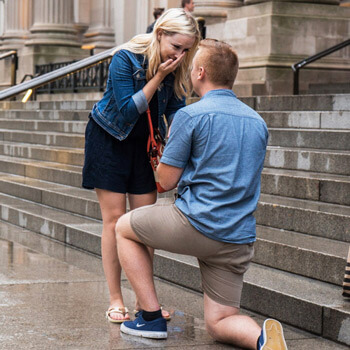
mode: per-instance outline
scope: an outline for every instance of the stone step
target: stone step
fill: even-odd
[[[268,168],[264,168],[262,173],[261,184],[261,193],[270,194],[287,197],[332,203],[346,205],[350,205],[350,180],[349,176],[333,175],[316,173],[301,171],[278,169]]]
[[[0,101],[0,110],[19,110],[17,109],[26,110],[87,110],[91,110],[93,106],[97,101],[87,100],[72,100],[70,101],[28,101],[27,103],[23,103],[18,101]]]
[[[266,96],[242,97],[239,99],[256,110],[261,111],[345,111],[350,111],[350,101],[349,94],[336,94],[328,95],[316,94],[314,95],[301,95],[295,96],[291,95],[281,96]],[[26,103],[15,101],[0,101],[0,110],[8,109],[45,110],[91,110],[97,100],[73,100],[69,101],[29,101]],[[192,103],[199,100],[197,98],[189,98],[187,103]]]
[[[317,129],[350,129],[350,112],[346,111],[290,111],[286,112],[280,111],[259,111],[259,114],[263,117],[269,128],[301,128],[308,129],[306,128]]]
[[[42,132],[20,131],[0,129],[0,140],[5,141],[20,142],[45,145],[50,146],[55,146],[77,148],[84,148],[84,135],[78,134],[69,134],[50,132]]]
[[[265,167],[282,169],[299,170],[332,174],[345,175],[350,175],[350,155],[348,151],[315,149],[299,148],[286,148],[275,146],[268,146],[264,164]]]
[[[278,128],[296,128],[329,129],[350,129],[350,112],[346,111],[290,111],[286,112],[280,111],[259,111],[259,113],[264,119],[269,127]],[[0,121],[3,119],[9,119],[13,123],[13,119],[36,120],[44,120],[48,121],[52,120],[81,121],[87,121],[90,110],[72,110],[74,111],[65,110],[0,110]]]
[[[249,310],[269,315],[290,324],[333,340],[349,344],[349,339],[344,328],[348,329],[347,323],[350,315],[348,304],[341,296],[341,287],[292,274],[256,264],[252,264],[245,275],[241,306]],[[177,284],[196,290],[201,290],[201,284],[197,261],[195,258],[159,251],[156,255],[154,270],[156,275]]]
[[[257,254],[255,260],[261,264],[302,275],[341,285],[343,278],[342,274],[346,261],[347,247],[344,243],[318,237],[312,237],[299,233],[258,226]],[[77,214],[99,220],[101,219],[99,207],[95,192],[28,178],[0,173],[0,192],[6,194],[55,209],[63,210],[68,213]],[[327,271],[320,270],[318,266],[327,266]]]
[[[70,244],[76,247],[92,253],[100,255],[100,242],[102,229],[102,225],[101,221],[90,218],[77,215],[42,205],[26,200],[4,194],[0,194],[0,206],[1,220],[8,222],[27,229],[44,235],[64,243]],[[74,244],[74,242],[79,243],[81,244]]]
[[[350,242],[350,207],[339,205],[316,202],[262,194],[259,201],[257,211],[255,215],[258,224],[275,228],[292,231],[343,241]],[[53,184],[50,179],[41,180],[5,173],[0,173],[0,192],[26,199],[45,205],[62,210],[96,219],[101,219],[99,207],[94,191],[90,191],[80,188],[59,184],[56,180]]]
[[[89,116],[90,110],[37,110],[27,110],[23,109],[15,110],[14,109],[8,110],[9,109],[3,110],[0,109],[0,119],[22,119],[29,120],[27,119],[36,120],[56,120],[79,121],[87,121]]]
[[[265,194],[261,194],[255,216],[257,224],[264,226],[303,233],[313,236],[317,236],[346,242],[350,242],[350,207],[340,205],[283,197]]]
[[[44,161],[39,161],[27,159],[3,156],[0,155],[0,168],[3,173],[13,174],[23,176],[30,178],[53,182],[61,184],[80,188],[82,183],[82,170],[81,166],[77,166]]]
[[[339,336],[339,331],[344,321],[350,317],[350,313],[341,296],[341,287],[259,265],[253,263],[245,276],[242,303],[242,307],[275,318],[292,325],[340,342],[344,342],[348,339],[343,335]],[[66,213],[6,195],[0,195],[1,219],[11,223],[58,240],[89,252],[100,255],[100,242],[101,222]],[[193,258],[161,251],[156,251],[154,266],[155,275],[172,282],[197,291],[201,291],[200,275],[197,260]]]
[[[257,225],[257,240],[255,244],[255,251],[254,262],[299,275],[342,286],[344,276],[343,273],[349,245],[344,242],[336,241],[325,238],[307,235],[301,233],[261,226]],[[326,269],[319,268],[327,265]]]
[[[63,210],[70,213],[82,215],[91,218],[101,220],[101,215],[99,205],[95,192],[84,189],[41,180],[34,179],[21,176],[3,173],[0,172],[0,193],[2,193],[17,197],[37,203],[57,209]]]
[[[84,134],[86,126],[87,121],[50,121],[18,119],[0,119],[0,129],[23,131],[55,132],[62,133],[67,133]]]
[[[51,181],[51,178],[55,178],[58,183],[73,186],[81,187],[81,176],[84,154],[82,149],[75,150],[69,149],[55,149],[28,144],[4,143],[0,141],[0,164],[3,172],[21,175],[26,174],[27,177]],[[262,175],[262,180],[261,189],[262,193],[271,194],[302,199],[347,205],[350,205],[350,199],[348,195],[350,186],[350,181],[349,177],[343,176],[270,168],[264,168]]]
[[[333,94],[331,95],[300,95],[292,96],[294,95],[278,96],[266,96],[246,97],[240,98],[243,102],[247,104],[257,111],[350,111],[350,94]]]
[[[288,147],[309,148],[318,149],[341,150],[350,151],[350,132],[346,130],[312,129],[298,129],[292,128],[288,129],[282,128],[269,128],[269,139],[268,144],[271,146]]]
[[[82,149],[75,148],[55,147],[55,148],[47,146],[32,144],[24,143],[10,142],[0,141],[0,155],[36,160],[60,163],[64,164],[71,165],[83,166],[84,158],[84,150]]]

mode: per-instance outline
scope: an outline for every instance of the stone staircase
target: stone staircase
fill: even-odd
[[[335,341],[350,345],[350,304],[342,299],[341,287],[350,239],[350,95],[309,95],[305,96],[281,96],[241,98],[244,102],[259,111],[269,126],[270,138],[262,179],[262,193],[256,214],[258,235],[254,262],[245,277],[242,307],[280,320],[284,322]],[[100,254],[101,215],[95,193],[81,188],[81,169],[83,162],[84,128],[94,101],[41,101],[24,104],[17,102],[0,102],[0,219],[36,232],[95,254]],[[200,291],[200,276],[196,259],[160,251],[155,256],[155,275],[180,285]]]

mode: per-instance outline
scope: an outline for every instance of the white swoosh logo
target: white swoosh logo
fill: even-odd
[[[146,324],[139,324],[137,323],[136,327],[141,327],[145,325]]]

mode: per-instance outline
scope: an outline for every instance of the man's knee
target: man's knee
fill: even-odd
[[[118,241],[118,238],[125,237],[126,233],[127,233],[130,226],[130,217],[129,213],[122,215],[118,220],[115,225],[115,230],[116,238]]]

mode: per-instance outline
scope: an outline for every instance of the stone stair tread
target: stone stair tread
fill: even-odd
[[[7,130],[28,131],[48,132],[53,128],[62,126],[69,130],[63,130],[58,132],[64,133],[74,133],[68,129],[69,127],[75,129],[74,134],[80,134],[84,133],[85,129],[86,121],[75,121],[43,120],[13,119],[4,118],[0,118],[0,129],[2,128]],[[79,131],[75,130],[79,128]],[[58,131],[50,131],[52,132],[56,132]]]
[[[267,148],[269,150],[288,150],[296,152],[308,152],[326,154],[343,154],[348,155],[350,154],[349,151],[344,150],[340,150],[322,149],[315,148],[297,147],[289,147],[287,146],[285,147],[273,145],[268,145]]]
[[[299,199],[283,197],[281,196],[265,194],[261,194],[259,201],[261,203],[266,203],[279,206],[290,207],[299,209],[303,209],[305,211],[314,211],[323,213],[332,214],[343,216],[350,216],[350,207],[348,206],[341,205],[329,203],[324,203],[315,201]]]
[[[0,119],[6,119],[15,120],[19,119],[28,120],[44,120],[48,121],[53,120],[57,121],[61,120],[72,121],[88,121],[88,117],[90,110],[34,110],[18,109],[12,110],[5,109],[7,110],[0,110]]]
[[[13,109],[34,110],[67,110],[91,110],[93,106],[97,101],[93,100],[74,100],[62,101],[56,100],[58,101],[29,101],[25,103],[18,101],[0,101],[0,109]]]
[[[38,131],[32,132],[34,131],[18,130],[0,129],[0,133],[11,132],[19,134],[34,134],[52,136],[56,136],[73,137],[82,137],[82,134],[78,133],[69,133],[69,134],[61,132],[56,132]]]
[[[0,172],[0,181],[3,182],[17,184],[21,186],[24,186],[39,190],[62,194],[76,198],[79,198],[87,200],[92,200],[97,202],[97,198],[95,192],[90,190],[59,184],[52,182],[30,178],[22,176],[5,173]]]
[[[15,157],[0,155],[0,162],[5,161],[18,164],[28,165],[40,167],[51,168],[55,168],[55,169],[67,171],[79,173],[81,174],[82,167],[81,166],[69,165],[60,163],[44,161],[40,160],[27,159],[23,158]]]
[[[323,134],[330,133],[341,134],[348,133],[348,130],[334,129],[329,129],[309,128],[294,128],[274,127],[269,127],[268,129],[271,131],[275,131],[292,132],[304,132],[308,133],[315,132]]]
[[[264,167],[263,172],[265,174],[278,175],[283,176],[287,176],[301,178],[313,179],[317,180],[338,181],[350,183],[350,176],[332,174],[312,172],[310,172],[299,170],[282,169],[274,168]]]
[[[329,255],[346,259],[348,252],[349,244],[344,242],[337,241],[330,239],[316,236],[312,236],[305,234],[297,232],[278,229],[265,226],[257,225],[257,240],[265,240],[302,249],[308,250],[323,254]]]
[[[278,293],[286,294],[316,304],[320,304],[330,306],[339,306],[343,305],[344,301],[341,295],[341,288],[338,286],[301,276],[297,276],[291,273],[252,263],[248,271],[245,275],[244,280],[247,283],[255,284],[263,288],[274,290]],[[199,268],[197,258],[159,250],[157,250],[156,254],[173,260],[186,265],[190,265]]]
[[[69,152],[73,153],[84,154],[84,150],[85,149],[60,146],[52,146],[40,144],[27,143],[23,142],[8,141],[0,140],[0,145],[14,146],[19,147],[28,148],[32,148],[47,150],[53,150]]]
[[[90,233],[95,234],[99,233],[100,236],[102,229],[102,222],[98,220],[91,218],[71,213],[39,204],[12,196],[0,193],[0,205],[13,208],[32,215],[39,216],[45,220],[57,222],[72,227],[83,227],[84,231]]]

